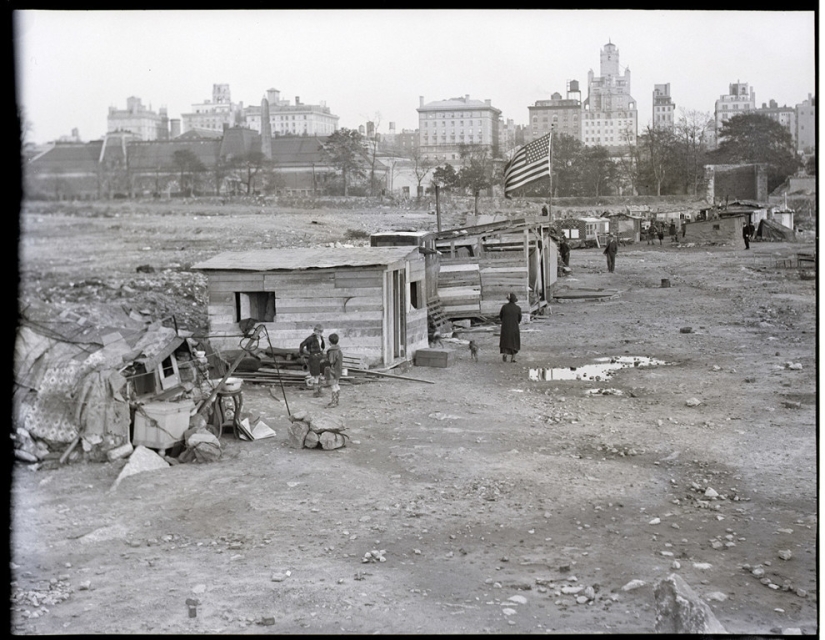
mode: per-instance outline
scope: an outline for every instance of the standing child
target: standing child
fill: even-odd
[[[314,396],[319,398],[322,394],[320,380],[325,344],[323,337],[323,326],[319,324],[314,327],[312,334],[302,341],[299,347],[299,355],[308,359],[309,373],[309,385],[315,389]]]
[[[331,333],[328,338],[330,345],[326,353],[327,359],[329,366],[327,369],[328,379],[331,380],[331,386],[332,396],[327,408],[338,407],[340,388],[339,383],[342,373],[343,353],[338,345],[339,337],[336,333]]]

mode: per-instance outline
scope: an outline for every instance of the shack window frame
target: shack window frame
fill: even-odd
[[[250,319],[260,322],[274,322],[277,312],[276,296],[274,292],[270,291],[253,291],[249,292],[235,292],[235,322],[240,322],[245,319]]]

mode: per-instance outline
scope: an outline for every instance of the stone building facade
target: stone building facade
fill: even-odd
[[[466,145],[484,149],[491,157],[498,157],[500,152],[499,145],[500,123],[501,111],[491,105],[491,100],[487,99],[483,101],[471,99],[468,94],[462,97],[425,103],[423,95],[420,97],[419,114],[419,141],[421,156],[428,160],[447,162],[459,160],[461,146]]]
[[[603,146],[615,151],[622,147],[636,144],[638,115],[636,102],[631,95],[631,71],[627,68],[620,75],[619,52],[617,46],[609,42],[603,48],[600,54],[600,76],[595,76],[592,69],[588,71],[587,97],[583,103],[582,142],[587,146]]]

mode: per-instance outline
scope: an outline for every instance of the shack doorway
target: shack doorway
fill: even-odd
[[[386,306],[385,325],[388,331],[386,342],[386,359],[387,364],[399,359],[406,357],[406,275],[404,270],[394,270],[387,273]]]

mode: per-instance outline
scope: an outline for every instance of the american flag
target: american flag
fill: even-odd
[[[530,183],[550,174],[551,154],[551,134],[550,133],[520,148],[504,168],[504,190],[505,198],[510,198],[510,192],[520,187]]]

